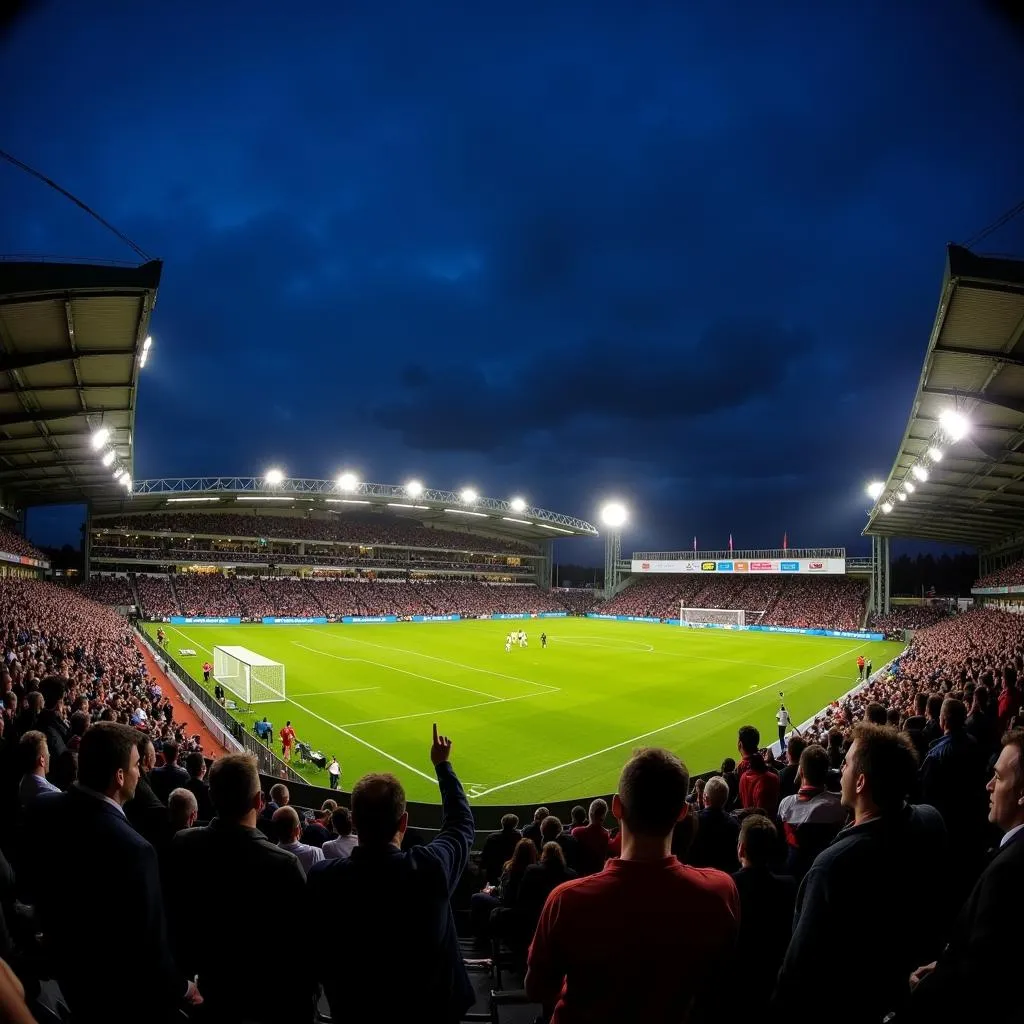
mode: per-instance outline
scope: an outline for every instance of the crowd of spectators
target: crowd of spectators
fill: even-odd
[[[988,588],[1004,586],[1024,585],[1024,559],[1022,559],[977,579],[974,584],[974,588]]]
[[[953,614],[945,604],[935,603],[934,604],[893,606],[889,614],[872,613],[869,617],[869,626],[871,630],[886,634],[887,638],[901,640],[906,630],[918,630],[934,625]]]
[[[47,556],[28,541],[25,537],[6,527],[0,527],[0,551],[10,554],[41,560],[46,560]]]
[[[678,619],[681,607],[698,608],[744,609],[747,623],[849,631],[859,629],[864,621],[868,584],[843,576],[816,576],[693,574],[641,576],[596,610],[606,614]]]
[[[118,607],[130,607],[136,603],[132,590],[130,581],[124,576],[106,575],[100,574],[91,576],[89,580],[81,584],[79,591],[81,595],[102,604]]]
[[[101,536],[120,535],[138,537],[165,532],[182,535],[254,540],[275,538],[297,541],[337,542],[371,547],[382,546],[414,547],[512,555],[536,555],[538,549],[508,538],[490,537],[459,530],[427,526],[399,516],[329,514],[324,517],[267,512],[250,514],[187,512],[158,512],[149,514],[135,514],[94,520],[93,531]]]
[[[174,576],[173,585],[181,614],[189,616],[241,617],[242,609],[229,578],[218,573],[184,573]]]
[[[163,575],[139,574],[134,577],[134,583],[141,607],[146,615],[156,618],[168,617],[181,612],[169,576]]]

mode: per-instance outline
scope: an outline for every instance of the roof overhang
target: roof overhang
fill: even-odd
[[[134,418],[140,358],[163,267],[159,260],[136,266],[0,261],[0,490],[7,500],[22,506],[46,503],[89,501],[114,496],[119,488],[90,442],[93,426],[100,423],[110,432],[109,443],[119,464],[132,471]]]
[[[950,245],[941,296],[908,424],[882,494],[871,510],[864,534],[909,537],[986,547],[1024,528],[1024,261],[978,256],[961,247]],[[968,436],[955,443],[940,437],[939,417],[950,408],[965,416],[971,425]],[[913,466],[923,466],[929,477],[923,484],[912,475]],[[942,461],[930,460],[927,450],[938,442]],[[901,500],[908,480],[915,489]],[[882,510],[885,503],[892,504],[891,513]]]

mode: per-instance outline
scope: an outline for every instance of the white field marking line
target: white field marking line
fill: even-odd
[[[294,697],[307,697],[334,694],[365,692],[373,691],[381,689],[378,685],[371,687],[366,687],[325,691],[317,691],[305,693],[293,694]]]
[[[430,782],[436,782],[436,778],[428,775],[420,770],[392,755],[350,732],[344,728],[313,712],[290,697],[290,702],[304,712],[360,744]]]
[[[413,671],[386,664],[369,661],[365,659],[353,659],[309,647],[296,641],[292,641],[292,644],[310,652],[342,661],[349,661],[358,660],[387,670],[401,673],[482,696],[488,698],[492,701],[502,700],[492,694],[424,675]]]
[[[631,744],[697,719],[731,705],[748,697],[754,692],[758,692],[779,686],[791,679],[814,670],[848,655],[872,642],[868,641],[847,650],[836,656],[810,668],[801,670],[783,678],[736,697],[719,705],[663,726],[566,762],[490,788],[477,794],[477,798],[505,789],[511,786],[543,776]]]
[[[355,643],[423,658],[481,673],[528,684],[554,692],[561,688],[552,685],[475,666],[466,664],[408,649],[384,645],[340,635],[336,633],[324,633],[309,627],[298,627],[304,629],[308,629],[320,636],[326,636],[350,643]]]

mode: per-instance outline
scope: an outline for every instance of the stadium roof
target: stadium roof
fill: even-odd
[[[528,540],[555,539],[561,536],[598,536],[598,530],[588,522],[566,515],[535,507],[514,508],[509,501],[480,496],[468,504],[455,492],[426,488],[412,498],[404,486],[363,482],[344,490],[333,480],[286,478],[274,485],[259,477],[198,477],[194,478],[158,478],[135,481],[132,495],[115,490],[91,505],[96,514],[131,514],[161,511],[194,512],[223,511],[242,512],[304,509],[346,513],[382,511],[416,520],[504,534]]]
[[[139,358],[156,298],[163,264],[156,260],[137,266],[0,261],[0,454],[0,490],[7,500],[23,505],[90,500],[117,492],[117,485],[89,443],[94,424],[106,427],[118,461],[131,472],[133,435]]]
[[[947,251],[947,261],[940,301],[906,430],[882,492],[871,511],[865,534],[912,537],[988,547],[1024,528],[1024,261],[979,256],[952,244]],[[965,417],[971,426],[966,437],[956,442],[942,435],[939,418],[949,409]],[[925,483],[911,474],[914,466],[928,474]],[[934,446],[942,451],[941,461],[935,461],[927,452]],[[915,490],[899,500],[908,480]],[[882,510],[889,502],[892,512]]]

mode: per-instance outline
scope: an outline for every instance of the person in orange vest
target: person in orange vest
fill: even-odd
[[[205,661],[202,666],[204,679],[204,682],[209,682],[210,676],[212,670],[212,666],[209,661]],[[861,663],[863,663],[863,659],[860,659]]]
[[[859,677],[862,681],[865,676],[865,658],[861,655],[857,657],[857,662]]]

